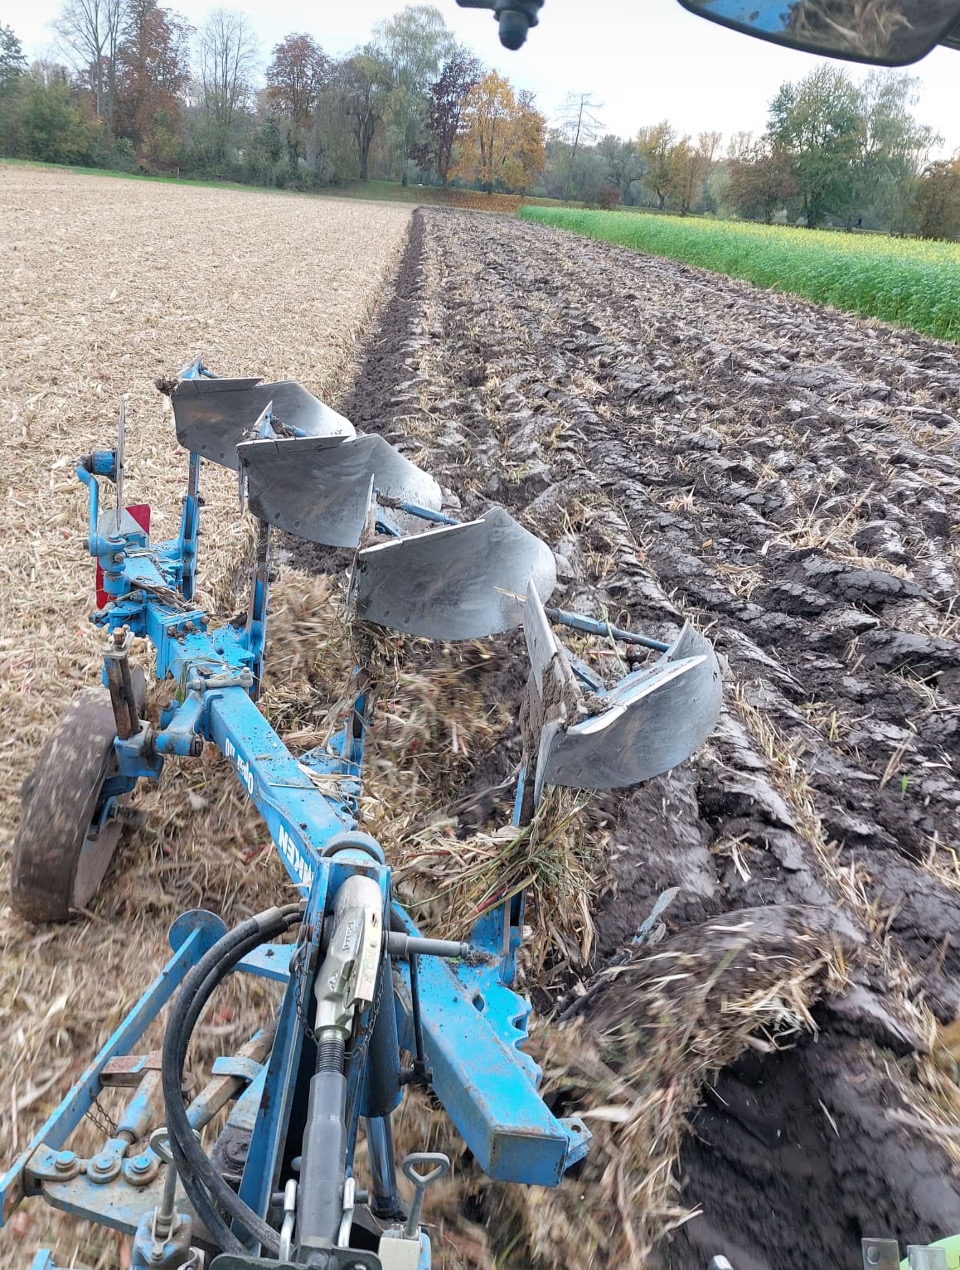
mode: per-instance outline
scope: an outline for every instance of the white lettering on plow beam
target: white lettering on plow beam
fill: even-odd
[[[276,844],[282,856],[286,860],[300,885],[310,889],[313,881],[313,870],[304,858],[302,852],[285,826],[281,823],[276,840]],[[225,757],[233,763],[241,781],[252,798],[254,794],[254,778],[251,766],[238,751],[235,743],[229,736],[225,736],[223,750]]]

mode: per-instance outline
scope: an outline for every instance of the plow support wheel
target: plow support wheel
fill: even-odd
[[[11,888],[14,907],[20,915],[32,921],[65,921],[73,909],[86,906],[98,889],[123,832],[123,820],[104,816],[101,795],[105,780],[116,770],[115,741],[116,725],[107,690],[96,687],[77,696],[40,753],[36,766],[23,783],[20,825],[13,845]],[[138,707],[142,707],[146,688],[143,673],[134,669],[134,689]]]

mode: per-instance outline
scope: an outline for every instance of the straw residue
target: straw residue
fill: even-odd
[[[743,910],[682,931],[649,952],[639,945],[624,960],[602,972],[580,1000],[571,1026],[543,1029],[538,1039],[547,1099],[578,1107],[595,1135],[590,1154],[580,1173],[553,1191],[509,1187],[498,1196],[503,1216],[540,1267],[573,1270],[601,1267],[642,1270],[658,1241],[693,1215],[680,1190],[677,1161],[688,1114],[713,1076],[748,1047],[770,1052],[817,1028],[808,1006],[820,992],[843,986],[842,963],[835,953],[828,916],[819,910],[786,907]]]
[[[169,410],[152,384],[200,353],[218,374],[297,378],[321,398],[332,399],[349,381],[356,351],[401,250],[410,212],[393,206],[88,178],[37,169],[0,167],[0,257],[4,318],[0,332],[0,406],[7,442],[0,483],[5,536],[0,561],[0,706],[6,726],[0,749],[0,893],[5,897],[20,783],[71,695],[97,679],[99,635],[86,619],[93,606],[93,563],[85,554],[86,506],[72,469],[79,454],[114,444],[120,399],[127,413],[126,501],[151,503],[155,538],[175,535],[187,469]],[[166,929],[183,909],[210,907],[231,924],[282,895],[287,885],[263,827],[218,754],[209,749],[201,761],[169,765],[159,788],[138,799],[147,824],[124,841],[104,892],[85,919],[58,929],[21,924],[4,900],[0,938],[0,1161],[18,1152],[167,957]],[[338,614],[333,596],[291,573],[275,587],[266,704],[280,725],[330,701],[330,687],[316,683],[316,666]],[[204,465],[200,552],[202,599],[223,614],[242,608],[246,597],[236,565],[247,540],[232,473]],[[0,1239],[0,1265],[20,1265],[29,1249],[48,1242],[59,1264],[120,1265],[120,1236],[70,1220],[35,1202],[24,1205]],[[227,987],[204,1028],[198,1058],[242,1044],[270,997],[260,986]],[[331,679],[349,657],[329,659]]]

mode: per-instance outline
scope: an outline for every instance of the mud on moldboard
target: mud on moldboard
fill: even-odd
[[[561,565],[559,604],[612,615],[652,634],[669,635],[690,615],[714,638],[727,666],[727,709],[714,740],[689,764],[634,791],[594,800],[590,815],[615,825],[608,854],[609,892],[596,913],[595,972],[620,953],[666,887],[681,888],[667,915],[667,938],[726,911],[796,905],[824,910],[854,980],[850,991],[815,1008],[820,1032],[784,1054],[748,1055],[722,1073],[696,1113],[681,1156],[682,1202],[704,1209],[660,1248],[660,1261],[689,1270],[723,1249],[741,1270],[815,1264],[856,1265],[862,1233],[922,1241],[960,1229],[960,1185],[952,1160],[934,1139],[888,1114],[905,1106],[897,1076],[927,1049],[915,1026],[926,1003],[943,1024],[955,1019],[960,998],[960,871],[951,849],[960,845],[958,579],[960,361],[953,348],[668,262],[510,220],[431,210],[417,213],[397,292],[345,409],[359,427],[384,433],[460,496],[467,513],[498,501],[551,541]],[[518,738],[509,728],[495,751],[477,761],[475,787],[494,786],[517,760]],[[489,692],[516,700],[518,644],[506,640],[502,670],[488,676]],[[506,801],[495,797],[481,805],[489,815],[506,815]]]

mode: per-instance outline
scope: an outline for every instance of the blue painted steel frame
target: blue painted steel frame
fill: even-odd
[[[362,872],[378,881],[383,899],[383,917],[385,925],[389,909],[391,870],[362,851],[346,850],[318,861],[302,925],[311,934],[291,967],[290,977],[280,1012],[275,1040],[267,1069],[263,1094],[254,1125],[239,1192],[241,1198],[254,1210],[265,1215],[271,1195],[280,1181],[278,1172],[286,1143],[304,1039],[304,1019],[312,1016],[312,985],[319,953],[320,932],[342,882],[353,873]],[[353,1123],[347,1126],[351,1150],[347,1165],[350,1170],[361,1100],[349,1097],[359,1077],[355,1063],[351,1063],[348,1076],[348,1104],[354,1107]],[[369,1021],[361,1018],[361,1032]]]

